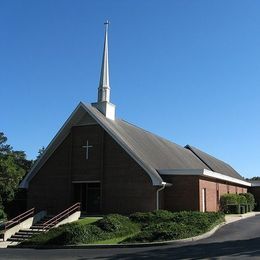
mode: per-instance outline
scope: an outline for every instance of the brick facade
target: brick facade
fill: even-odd
[[[28,190],[28,208],[34,207],[38,210],[46,210],[50,213],[54,213],[59,212],[72,204],[75,200],[75,183],[88,182],[96,182],[100,183],[100,213],[119,213],[126,214],[138,211],[151,211],[156,209],[156,191],[158,187],[153,186],[149,176],[99,125],[94,124],[86,126],[76,126],[72,128],[70,133],[30,182]],[[226,193],[240,193],[248,191],[245,187],[240,186],[236,186],[230,183],[218,181],[200,176],[163,176],[164,181],[172,183],[172,187],[166,187],[160,194],[160,208],[174,211],[187,210],[203,211],[203,207],[202,190],[205,189],[205,211],[215,211],[219,210],[219,200],[220,196]],[[88,142],[92,146],[89,150],[89,157],[86,161],[86,149],[82,147]]]
[[[50,212],[55,213],[64,209],[73,203],[73,182],[91,181],[99,181],[101,186],[101,213],[111,213],[115,212],[127,214],[136,211],[150,211],[156,209],[156,188],[152,184],[150,178],[138,164],[98,125],[73,127],[69,135],[52,155],[30,182],[28,192],[28,207],[35,207],[39,210],[46,209]],[[89,159],[86,161],[86,151],[82,146],[86,144],[87,140],[92,147],[89,151]]]

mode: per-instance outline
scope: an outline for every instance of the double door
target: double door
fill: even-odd
[[[81,210],[87,214],[96,214],[100,213],[100,183],[94,182],[96,183],[75,183],[73,184],[74,194],[74,201],[77,202],[81,202]]]

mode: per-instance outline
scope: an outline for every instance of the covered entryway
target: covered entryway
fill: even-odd
[[[89,214],[96,214],[100,213],[100,199],[101,195],[100,182],[75,182],[73,183],[74,197],[74,201],[77,202],[81,202],[81,211],[86,213]]]

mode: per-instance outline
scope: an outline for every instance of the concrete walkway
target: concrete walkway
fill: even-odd
[[[7,246],[12,245],[17,245],[18,243],[18,242],[4,241],[0,241],[0,248],[7,248]]]
[[[250,213],[240,214],[234,214],[226,215],[225,218],[226,224],[227,224],[237,221],[247,218],[255,216],[260,214],[260,212],[248,212]]]

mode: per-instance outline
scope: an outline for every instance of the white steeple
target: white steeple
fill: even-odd
[[[109,72],[108,53],[108,28],[109,22],[107,21],[103,24],[105,24],[105,35],[104,44],[103,55],[101,71],[99,86],[98,91],[98,102],[105,101],[109,102],[110,100],[110,95],[109,76]]]
[[[107,21],[104,23],[105,27],[105,36],[104,43],[103,56],[101,70],[100,80],[98,90],[98,99],[96,103],[92,103],[92,106],[96,107],[96,108],[108,118],[114,120],[115,118],[115,105],[111,103],[110,102],[110,94],[109,73],[108,52],[108,28],[109,22]]]

